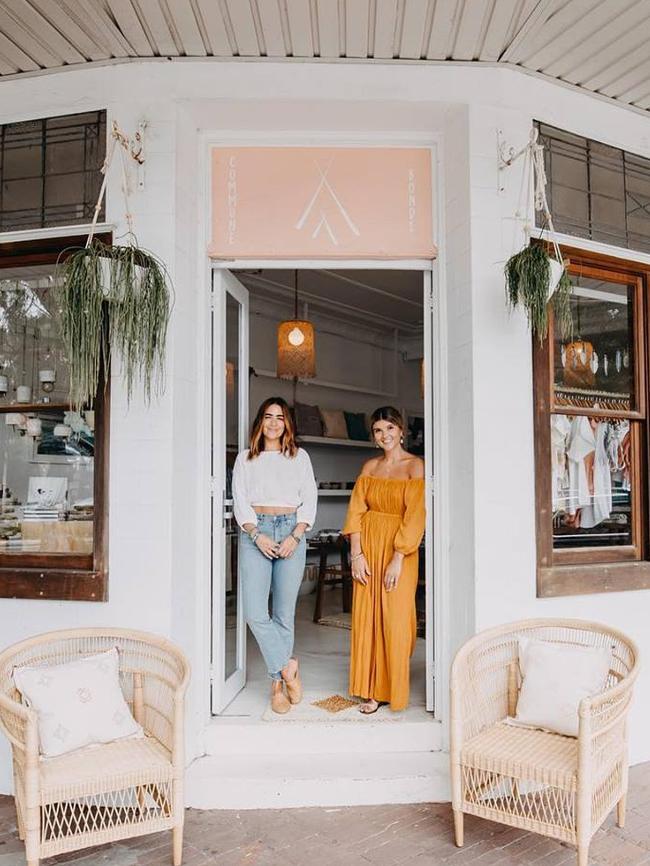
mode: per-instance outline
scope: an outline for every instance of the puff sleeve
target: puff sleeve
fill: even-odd
[[[406,485],[405,494],[405,509],[401,524],[395,538],[393,547],[395,551],[407,556],[415,552],[418,548],[424,534],[425,526],[425,484],[424,479],[413,479]]]
[[[301,504],[298,506],[296,516],[297,522],[306,524],[309,529],[313,528],[316,516],[317,507],[318,491],[310,458],[306,451],[300,449],[298,456],[301,462],[301,471],[300,490]]]
[[[232,491],[234,506],[234,511],[235,519],[238,525],[243,528],[244,524],[252,524],[257,527],[257,517],[255,512],[251,505],[250,499],[246,458],[247,452],[243,452],[237,455],[233,471],[232,484]]]
[[[363,515],[368,511],[368,506],[366,498],[366,482],[364,476],[360,476],[356,482],[352,492],[347,512],[345,523],[342,530],[342,535],[349,535],[361,532],[361,524]]]

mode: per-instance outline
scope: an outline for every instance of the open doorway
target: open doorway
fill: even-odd
[[[425,458],[427,480],[433,476],[431,402],[426,396],[425,380],[431,371],[431,303],[430,274],[412,270],[254,269],[215,272],[215,313],[213,321],[213,370],[226,370],[225,381],[216,373],[213,388],[213,488],[219,491],[219,462],[223,459],[223,503],[213,501],[213,713],[257,720],[268,715],[268,682],[257,644],[245,630],[238,589],[236,529],[230,508],[229,475],[238,449],[246,447],[249,419],[267,396],[281,396],[294,407],[301,446],[309,452],[319,490],[317,519],[311,530],[307,563],[296,615],[296,648],[308,697],[312,700],[347,694],[351,586],[346,570],[346,552],[340,536],[353,483],[365,461],[376,453],[369,436],[369,415],[380,405],[394,405],[402,414],[408,426],[407,449]],[[411,666],[411,697],[408,717],[433,709],[433,554],[432,509],[427,501],[427,531],[419,555],[419,577],[416,601],[418,636]],[[311,322],[315,331],[316,373],[313,379],[293,381],[276,377],[278,323],[294,318],[297,294],[298,316]]]

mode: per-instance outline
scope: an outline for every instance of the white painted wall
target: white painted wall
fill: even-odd
[[[328,140],[412,141],[414,136],[442,136],[445,234],[440,238],[448,308],[451,496],[449,649],[476,627],[530,615],[573,615],[601,619],[628,631],[650,655],[650,635],[644,627],[647,592],[549,600],[535,599],[534,504],[530,341],[521,318],[510,319],[504,310],[502,266],[513,248],[512,215],[518,187],[517,169],[513,169],[504,196],[496,193],[495,132],[499,125],[514,146],[523,146],[533,117],[650,157],[650,128],[646,117],[562,86],[510,70],[425,65],[252,63],[149,61],[3,81],[0,123],[104,107],[129,131],[142,119],[148,120],[146,188],[133,199],[139,242],[164,258],[175,281],[177,295],[170,337],[169,374],[164,398],[148,410],[136,399],[129,412],[116,374],[111,425],[110,599],[107,605],[0,600],[0,626],[3,644],[49,628],[106,623],[143,628],[172,636],[188,651],[194,670],[189,709],[189,755],[202,752],[200,732],[208,717],[207,674],[207,480],[201,474],[206,432],[200,423],[205,406],[205,236],[199,208],[209,179],[201,160],[200,133],[210,131],[225,138],[264,131],[268,141],[300,136],[318,143]],[[632,726],[632,759],[650,759],[642,724],[650,711],[650,673],[640,679]],[[108,215],[123,232],[118,173],[110,181]],[[4,744],[0,756],[0,791],[10,788],[8,754]]]

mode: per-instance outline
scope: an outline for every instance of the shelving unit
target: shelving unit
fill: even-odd
[[[348,497],[352,494],[352,490],[348,489],[318,489],[318,497]]]
[[[306,444],[322,446],[349,447],[361,448],[370,450],[375,448],[374,443],[364,441],[347,439],[339,439],[327,437],[321,437],[305,435],[299,437],[300,444]]]

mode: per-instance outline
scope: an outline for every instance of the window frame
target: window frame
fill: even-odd
[[[0,598],[38,599],[104,602],[108,600],[108,516],[110,425],[110,371],[102,371],[95,403],[95,445],[93,491],[95,506],[93,520],[93,554],[11,553],[0,552]],[[0,277],[3,268],[48,264],[54,264],[62,253],[69,248],[84,246],[86,235],[76,236],[0,244]],[[28,412],[45,408],[43,404],[31,404],[20,407]],[[0,416],[16,409],[14,405],[0,406]],[[69,408],[68,403],[58,404],[44,404],[48,409]],[[112,243],[112,234],[97,235],[105,243]]]
[[[648,327],[648,288],[650,284],[650,266],[564,246],[563,253],[571,273],[634,285],[634,309],[635,407],[628,411],[569,407],[555,402],[553,344],[554,332],[552,311],[549,317],[549,335],[543,342],[533,337],[533,362],[536,516],[537,597],[548,597],[650,588],[650,539],[647,526],[648,512],[648,467],[650,460],[647,410],[648,402],[648,381],[647,368],[650,338]],[[573,414],[594,417],[614,417],[629,418],[632,438],[632,525],[633,541],[631,545],[558,550],[553,550],[552,511],[551,442],[550,421],[552,414]]]

